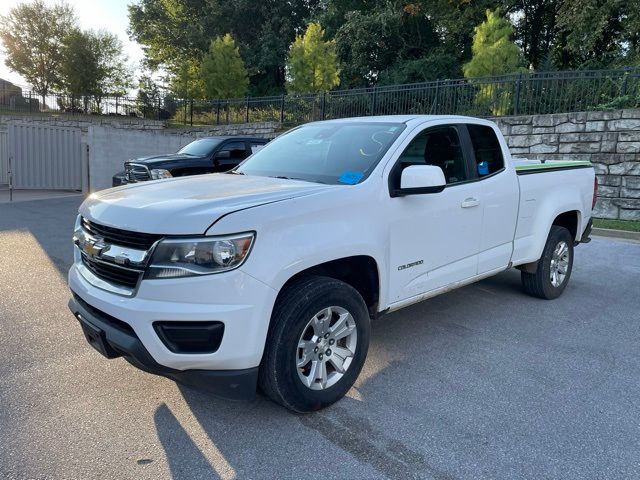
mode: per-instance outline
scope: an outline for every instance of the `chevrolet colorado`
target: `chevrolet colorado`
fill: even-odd
[[[568,285],[574,260],[574,246],[589,239],[597,183],[590,163],[513,160],[498,128],[491,121],[459,116],[385,116],[324,121],[303,125],[277,138],[229,173],[159,180],[124,186],[90,195],[81,206],[74,233],[75,261],[69,272],[70,306],[89,343],[109,359],[121,356],[137,367],[232,399],[251,398],[259,387],[271,399],[296,412],[318,410],[340,399],[357,379],[367,355],[371,319],[516,266],[520,270],[524,292],[543,299],[557,298]]]

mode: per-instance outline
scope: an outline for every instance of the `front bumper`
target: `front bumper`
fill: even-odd
[[[156,362],[143,345],[132,329],[127,328],[126,324],[91,307],[76,296],[69,301],[69,308],[80,323],[86,338],[89,343],[107,358],[116,358],[122,356],[133,365],[146,372],[167,377],[186,385],[195,387],[225,398],[237,400],[249,400],[255,397],[258,372],[257,367],[240,370],[187,370],[181,371],[163,366]]]
[[[68,281],[71,291],[86,305],[104,317],[111,318],[126,325],[135,340],[128,339],[125,346],[117,340],[123,338],[119,332],[105,333],[110,345],[110,338],[116,339],[115,349],[131,362],[144,370],[175,378],[179,375],[183,377],[203,376],[202,371],[210,371],[207,376],[217,376],[217,372],[222,371],[222,375],[233,375],[227,371],[238,371],[242,377],[260,364],[272,309],[278,292],[238,269],[215,275],[177,279],[142,280],[134,297],[127,297],[100,289],[87,281],[78,268],[79,262],[77,258],[69,273]],[[153,324],[159,322],[213,322],[224,323],[224,334],[217,350],[212,353],[176,353],[170,350],[160,338]],[[82,307],[75,299],[71,305],[73,313],[83,316]],[[91,312],[84,312],[88,321],[93,324]],[[124,348],[133,342],[140,348]]]

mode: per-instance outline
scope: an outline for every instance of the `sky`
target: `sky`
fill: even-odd
[[[143,57],[143,53],[139,44],[130,40],[126,32],[128,24],[127,7],[134,0],[66,0],[66,3],[74,8],[81,29],[106,30],[117,35],[123,43],[125,53],[129,58],[129,62],[134,68],[134,72],[139,73],[139,63]],[[8,69],[4,62],[5,56],[0,48],[0,78],[7,80],[24,88],[29,86],[25,79]],[[16,5],[24,2],[26,0],[0,0],[0,14],[5,14]],[[50,6],[61,2],[58,0],[43,0]]]

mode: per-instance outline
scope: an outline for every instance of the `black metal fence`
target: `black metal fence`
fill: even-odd
[[[17,87],[0,90],[0,113],[31,113],[60,114],[93,115],[121,115],[152,118],[157,118],[159,105],[142,105],[135,97],[113,96],[75,95],[55,93],[49,93],[44,96],[33,91],[24,90]]]
[[[0,110],[43,111],[77,114],[128,115],[149,118],[169,119],[175,123],[198,125],[231,124],[274,121],[288,126],[316,120],[358,116],[404,114],[455,114],[479,116],[498,116],[524,114],[542,114],[640,107],[640,67],[613,70],[594,70],[513,74],[488,78],[444,80],[424,83],[342,90],[306,95],[288,95],[234,99],[153,101],[145,104],[135,98],[123,97],[98,98],[87,96],[49,95],[44,100],[32,93],[10,96],[0,94]]]

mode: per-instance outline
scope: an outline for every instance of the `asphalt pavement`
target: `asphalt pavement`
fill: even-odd
[[[520,289],[519,272],[513,270],[381,318],[373,324],[369,356],[361,377],[346,398],[324,411],[308,415],[295,415],[261,397],[250,403],[219,400],[164,379],[138,371],[121,359],[108,361],[88,346],[67,306],[69,294],[64,277],[72,259],[71,235],[79,197],[0,205],[0,478],[7,479],[186,479],[215,478],[286,479],[315,478],[328,479],[417,478],[456,479],[501,478],[621,479],[640,478],[640,242],[599,238],[577,248],[573,276],[563,296],[551,302],[527,297]]]

